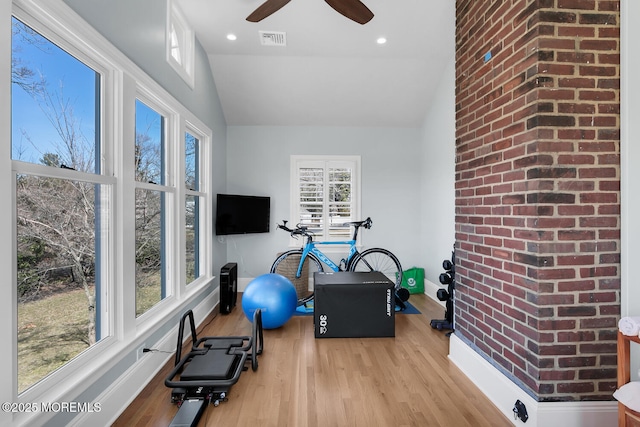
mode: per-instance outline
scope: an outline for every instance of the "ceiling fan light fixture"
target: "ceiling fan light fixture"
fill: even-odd
[[[377,37],[376,43],[380,45],[386,44],[387,40],[385,37],[379,37],[378,39]]]
[[[232,41],[233,41],[237,40],[237,36],[235,34],[231,33],[230,33],[226,35],[227,40]]]

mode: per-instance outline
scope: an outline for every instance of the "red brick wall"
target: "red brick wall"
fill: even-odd
[[[619,24],[619,1],[587,0],[457,0],[456,53],[456,334],[540,401],[595,400],[610,399],[616,384],[616,332],[620,309],[620,291]]]

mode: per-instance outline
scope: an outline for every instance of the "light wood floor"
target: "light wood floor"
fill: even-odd
[[[404,426],[489,427],[512,426],[511,422],[499,412],[447,357],[449,340],[443,332],[432,329],[429,324],[431,319],[444,317],[444,309],[425,295],[412,295],[410,300],[423,314],[397,314],[396,319],[396,338],[336,339],[314,339],[313,316],[295,316],[279,329],[264,330],[264,352],[259,358],[259,370],[243,372],[238,382],[231,388],[229,400],[216,407],[208,405],[198,426],[272,426],[276,427],[377,426]],[[177,409],[170,401],[170,390],[164,386],[164,378],[171,367],[172,359],[115,422],[114,426],[168,426]],[[251,326],[244,316],[241,307],[237,306],[230,315],[217,315],[198,335],[249,335]]]

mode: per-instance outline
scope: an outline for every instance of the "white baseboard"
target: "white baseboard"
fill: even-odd
[[[602,402],[598,401],[588,402],[538,402],[521,389],[501,372],[478,354],[453,333],[450,339],[450,349],[449,358],[489,399],[514,425],[530,427],[594,427],[613,426],[617,425],[617,402],[613,401]],[[529,418],[525,424],[520,420],[514,420],[513,407],[517,399],[525,404]]]
[[[237,280],[237,291],[240,292],[244,292],[244,291],[249,283],[255,278],[252,277],[248,278],[244,278],[240,277]]]
[[[432,282],[425,278],[424,283],[425,294],[444,307],[446,307],[446,303],[437,299],[437,291],[443,287],[442,285],[436,284]]]
[[[73,419],[72,426],[103,425],[112,425],[121,414],[156,375],[166,363],[166,362],[175,355],[161,352],[150,352],[133,365],[104,391],[95,401],[101,403],[101,410],[97,412],[89,412],[83,413]],[[218,287],[193,309],[195,323],[199,325],[219,302],[219,288]],[[177,325],[158,342],[152,347],[162,349],[175,348],[178,332]],[[189,332],[185,330],[185,340],[190,338]]]

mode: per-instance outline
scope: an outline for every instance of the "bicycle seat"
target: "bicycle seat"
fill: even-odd
[[[372,222],[370,218],[365,219],[367,220],[357,221],[353,221],[342,224],[345,225],[352,225],[356,227],[365,226],[365,228],[370,228]]]

